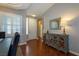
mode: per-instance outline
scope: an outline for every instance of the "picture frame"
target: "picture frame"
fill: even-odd
[[[61,18],[61,17],[58,18],[50,20],[50,24],[49,22],[50,28],[52,30],[60,30],[61,28],[60,24]]]

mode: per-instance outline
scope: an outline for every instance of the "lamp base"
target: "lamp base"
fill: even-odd
[[[66,35],[66,32],[64,27],[63,32],[63,34]]]

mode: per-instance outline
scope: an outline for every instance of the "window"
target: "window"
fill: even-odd
[[[18,32],[20,33],[21,31],[21,26],[22,28],[21,22],[22,22],[20,18],[19,17],[15,17],[13,20],[13,25],[12,23],[13,28],[12,26],[13,30],[13,33]]]
[[[3,31],[7,32],[7,34],[11,34],[11,18],[7,16],[3,16],[2,20],[3,18]]]
[[[29,20],[27,16],[26,21],[26,36],[28,33],[28,20]]]
[[[19,33],[21,32],[21,26],[22,28],[21,24],[22,20],[21,22],[21,16],[17,16],[13,17],[9,16],[3,16],[3,31],[4,31],[8,34],[12,34],[16,32],[20,32]]]

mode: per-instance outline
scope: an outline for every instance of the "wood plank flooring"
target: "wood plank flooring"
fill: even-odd
[[[48,46],[41,41],[41,40],[34,39],[29,41],[28,41],[26,45],[24,45],[20,46],[23,54],[25,56],[75,56],[73,54],[69,53],[67,55],[63,52],[59,51],[56,49]]]

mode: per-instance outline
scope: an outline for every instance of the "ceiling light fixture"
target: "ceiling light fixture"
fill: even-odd
[[[32,17],[36,17],[35,13],[34,15],[33,13]]]

